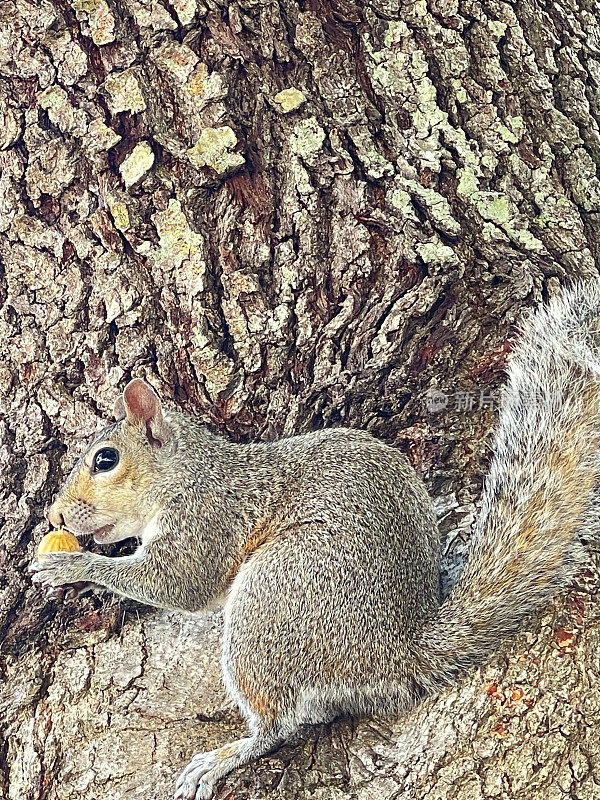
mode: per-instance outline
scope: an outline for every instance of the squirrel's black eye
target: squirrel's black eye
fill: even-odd
[[[94,458],[93,467],[93,472],[108,471],[115,467],[119,461],[119,454],[117,450],[113,448],[103,448],[97,452]]]

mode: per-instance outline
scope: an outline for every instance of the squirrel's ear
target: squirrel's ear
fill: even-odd
[[[116,400],[114,405],[113,414],[116,421],[122,421],[126,416],[126,411],[124,402],[121,394]]]
[[[141,379],[133,379],[127,385],[123,393],[122,401],[126,419],[130,422],[144,421],[149,440],[153,444],[162,446],[164,442],[163,420],[160,400],[152,388]]]

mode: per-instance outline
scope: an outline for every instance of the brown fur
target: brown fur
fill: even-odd
[[[272,519],[261,517],[252,528],[249,535],[242,548],[243,560],[245,560],[255,553],[261,547],[273,541],[277,535],[277,527]]]

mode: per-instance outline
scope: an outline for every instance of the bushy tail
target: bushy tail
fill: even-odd
[[[481,516],[477,525],[467,565],[450,594],[416,642],[417,682],[430,691],[450,681],[459,673],[493,653],[504,638],[516,632],[525,616],[540,610],[557,591],[568,584],[585,555],[579,537],[597,533],[600,501],[598,481],[600,474],[600,281],[579,284],[537,311],[526,321],[508,367],[508,379],[503,393],[490,470],[486,480]]]

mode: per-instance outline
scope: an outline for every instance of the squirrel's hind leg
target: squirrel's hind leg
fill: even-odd
[[[241,739],[210,752],[196,754],[182,772],[176,784],[175,800],[206,800],[212,796],[215,785],[219,780],[236,768],[264,755],[272,751],[282,742],[285,737],[272,727],[268,730],[262,730],[258,726],[250,737]]]

